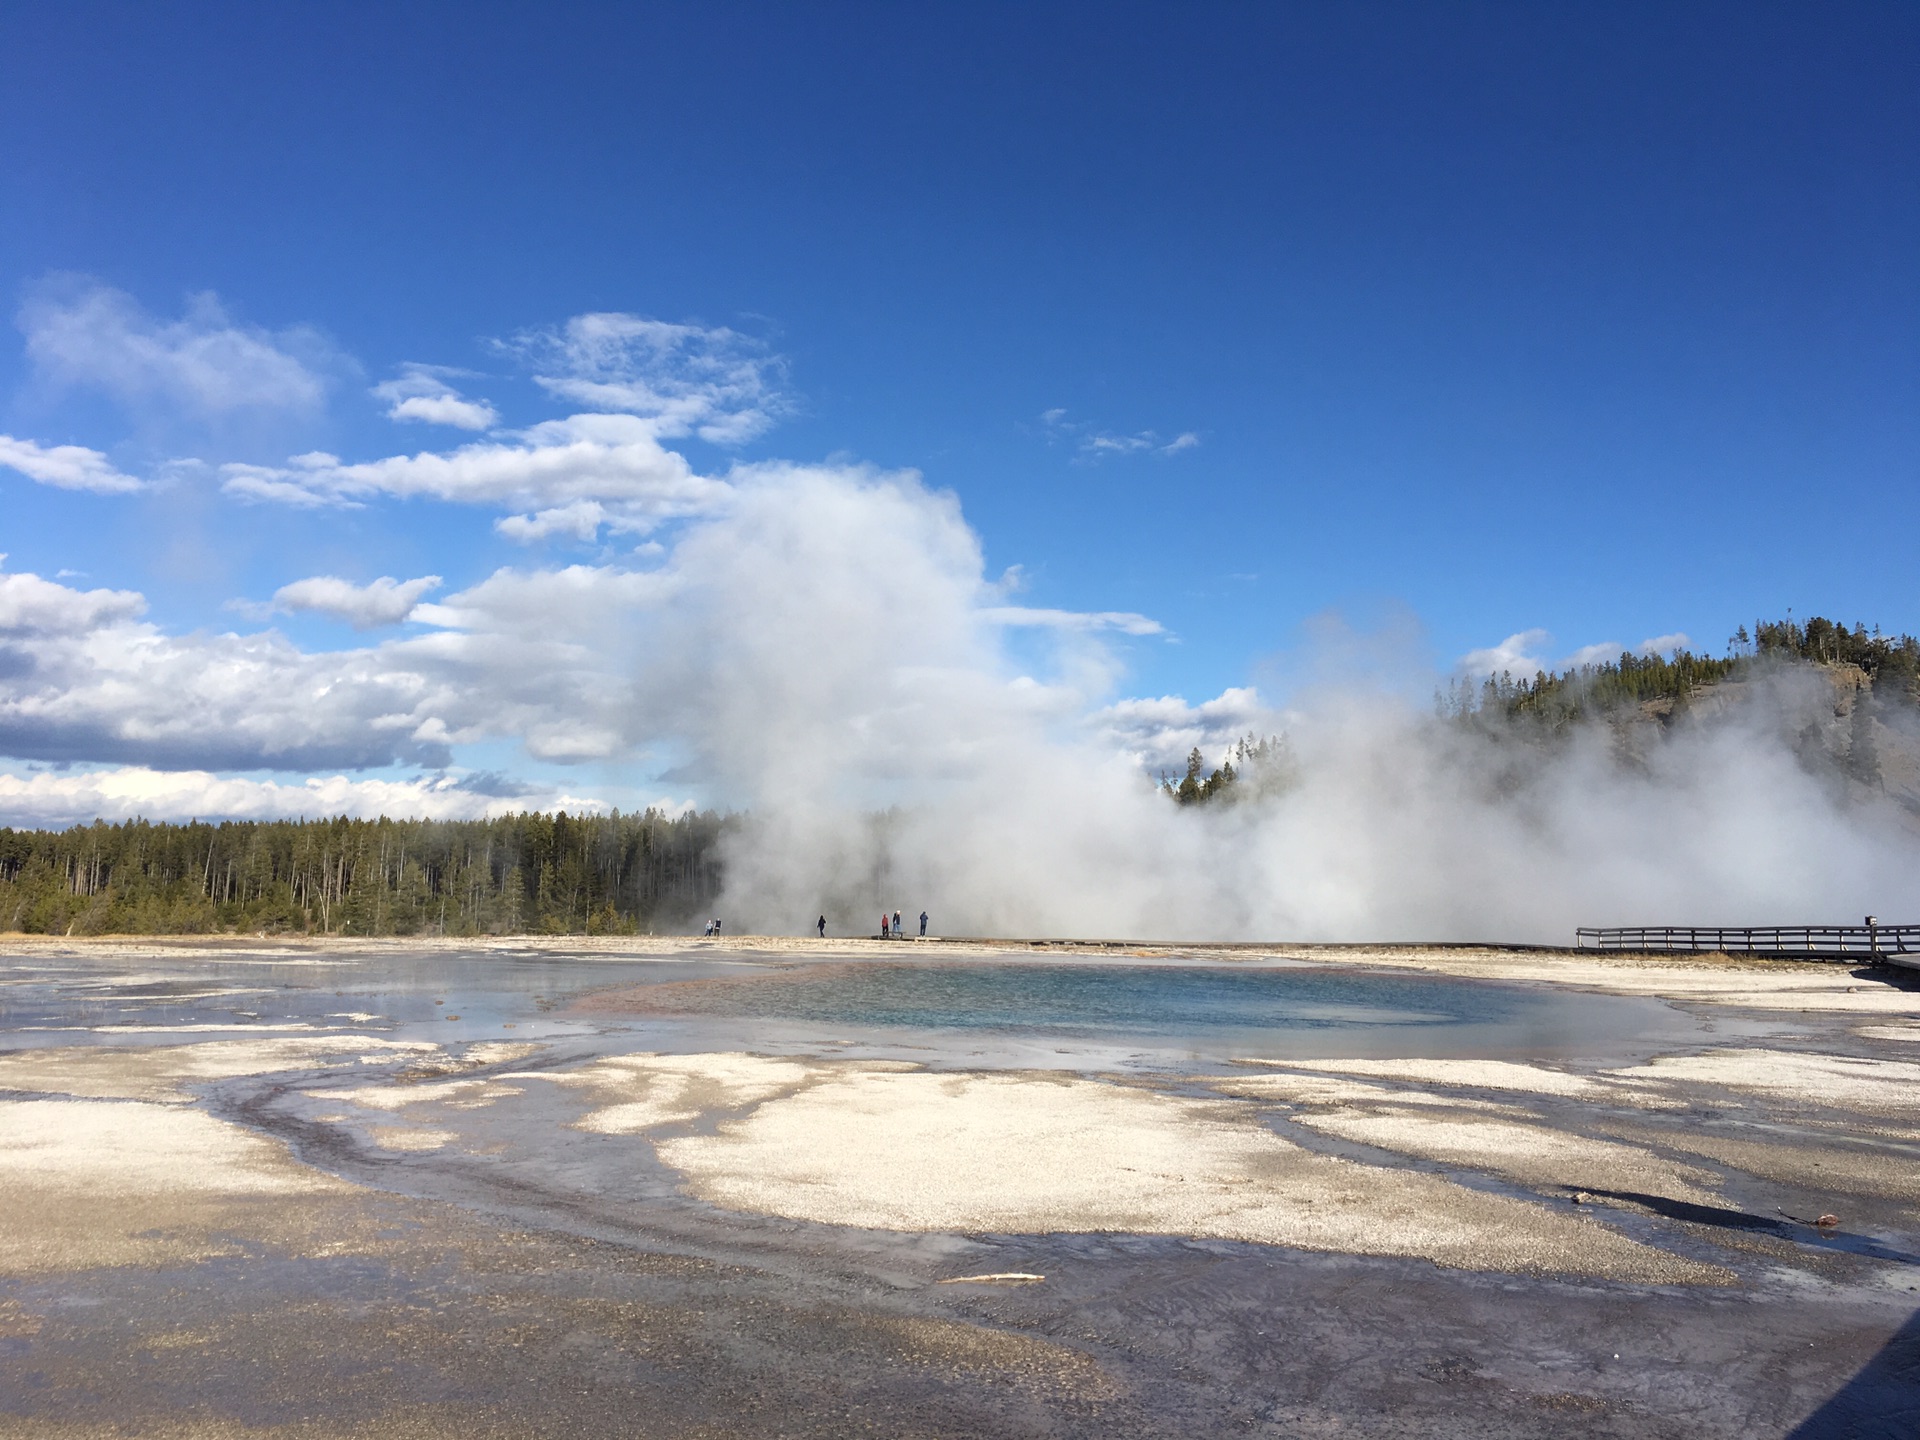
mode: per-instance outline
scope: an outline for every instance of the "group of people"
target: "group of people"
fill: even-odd
[[[880,939],[905,938],[905,930],[901,913],[897,910],[890,913],[883,911],[880,918]],[[929,914],[923,910],[918,917],[920,938],[926,937],[929,920]],[[817,932],[822,939],[826,937],[827,921],[823,913],[817,920]]]
[[[896,909],[890,915],[883,911],[880,920],[880,939],[905,938],[905,930],[901,913]],[[708,938],[719,936],[722,931],[721,919],[715,918],[706,922],[703,934]],[[919,937],[926,938],[930,916],[924,909],[918,917]],[[818,934],[823,940],[826,936],[827,920],[823,913],[817,921]]]
[[[884,910],[880,918],[880,938],[905,938],[905,931],[900,912],[896,909],[890,917]],[[929,916],[923,909],[919,917],[919,934],[922,938],[926,937]],[[888,925],[891,918],[891,929]]]

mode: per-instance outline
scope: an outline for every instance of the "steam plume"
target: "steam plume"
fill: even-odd
[[[836,468],[770,467],[736,474],[733,503],[687,530],[667,560],[636,645],[642,730],[674,739],[690,770],[751,817],[731,842],[725,908],[735,925],[773,932],[799,932],[824,910],[837,931],[874,929],[877,909],[931,910],[944,933],[1232,939],[1493,938],[1567,943],[1577,923],[1749,924],[1844,919],[1869,911],[1920,914],[1920,835],[1896,803],[1806,761],[1806,733],[1832,723],[1831,695],[1817,675],[1782,674],[1748,686],[1748,702],[1633,747],[1602,723],[1543,747],[1492,726],[1450,724],[1416,698],[1431,686],[1315,684],[1260,723],[1287,733],[1297,765],[1285,793],[1225,807],[1172,806],[1099,716],[1117,672],[1112,655],[1085,627],[1059,627],[1048,673],[1034,676],[1013,661],[1005,599],[987,580],[980,548],[955,499],[908,476]]]

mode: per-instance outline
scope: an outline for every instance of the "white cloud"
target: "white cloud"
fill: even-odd
[[[1106,743],[1124,752],[1149,771],[1180,768],[1190,750],[1197,747],[1211,758],[1218,758],[1229,745],[1251,733],[1263,733],[1276,727],[1274,719],[1253,687],[1232,687],[1210,700],[1195,705],[1178,696],[1126,699],[1095,712],[1090,722],[1094,733]]]
[[[0,466],[12,469],[39,483],[59,488],[107,493],[123,493],[144,488],[144,482],[119,472],[101,452],[77,445],[41,446],[31,441],[0,434]]]
[[[1133,612],[1089,612],[1016,606],[993,606],[980,610],[981,618],[991,623],[1018,628],[1041,628],[1080,632],[1110,630],[1136,636],[1165,634],[1164,626],[1150,618]]]
[[[875,709],[841,711],[836,741],[859,737],[881,775],[912,767],[921,754],[911,728],[927,704],[1004,707],[1020,714],[1069,715],[1076,688],[1105,683],[1097,658],[1101,632],[1156,633],[1154,621],[1125,612],[1088,614],[1009,607],[983,574],[977,543],[951,496],[925,490],[915,477],[843,469],[770,466],[737,470],[725,505],[696,520],[646,570],[599,564],[498,572],[434,604],[424,600],[435,577],[353,584],[336,576],[307,577],[279,589],[273,607],[327,612],[364,627],[405,619],[435,628],[360,648],[308,653],[277,632],[175,635],[141,619],[142,598],[127,592],[76,590],[30,575],[0,577],[0,617],[13,621],[0,662],[0,753],[25,759],[219,771],[448,764],[458,746],[511,738],[537,759],[567,761],[632,759],[654,744],[710,746],[719,730],[698,704],[758,696],[754,717],[780,713],[779,695],[728,679],[778,665],[804,672],[764,684],[808,686],[872,660],[873,648],[848,643],[849,628],[884,631],[895,668],[873,674]],[[1078,678],[1066,687],[1025,682],[1001,658],[998,636],[1011,624],[1055,633]],[[777,738],[735,741],[744,752]]]
[[[445,766],[456,746],[499,738],[519,740],[535,758],[566,762],[632,754],[640,738],[632,700],[632,662],[623,638],[634,625],[630,611],[658,596],[660,580],[637,572],[579,566],[552,572],[501,572],[438,605],[416,603],[410,618],[447,628],[355,649],[306,653],[279,633],[173,635],[138,619],[145,602],[132,592],[73,590],[30,574],[0,575],[0,754],[24,759],[214,770],[364,768],[400,763]],[[399,603],[375,585],[372,595],[314,594],[346,605]]]
[[[402,780],[314,777],[293,784],[266,779],[221,777],[205,770],[161,771],[139,766],[20,775],[0,771],[0,824],[56,827],[100,818],[111,820],[259,819],[346,816],[369,819],[387,815],[440,819],[468,819],[532,809],[605,810],[605,802],[544,787],[520,789],[513,796],[491,796],[450,774]]]
[[[100,389],[130,403],[158,402],[206,419],[247,411],[312,415],[321,409],[329,386],[325,371],[340,362],[319,333],[300,327],[274,332],[235,322],[211,292],[190,297],[181,319],[168,321],[153,316],[129,295],[83,276],[58,276],[33,289],[17,315],[29,356],[39,373],[54,383]]]
[[[736,445],[766,432],[791,406],[783,390],[784,362],[756,340],[732,330],[663,322],[625,313],[582,314],[555,328],[524,333],[503,346],[532,365],[537,383],[558,398],[598,410],[623,412],[650,420],[661,436],[695,435],[714,444]]]
[[[666,519],[711,513],[724,504],[731,491],[726,482],[695,474],[684,457],[659,445],[650,422],[630,415],[582,414],[533,426],[508,441],[478,442],[444,453],[430,451],[350,465],[323,451],[295,457],[282,467],[229,464],[223,468],[225,490],[243,497],[308,507],[357,505],[372,497],[422,498],[550,512],[591,501],[602,508],[589,528],[583,508],[543,521],[539,513],[520,519],[514,538],[535,538],[560,531],[589,535],[602,521],[617,531],[644,532]]]
[[[1548,668],[1550,663],[1540,651],[1551,639],[1550,633],[1541,628],[1532,628],[1509,636],[1495,646],[1468,652],[1459,662],[1459,667],[1469,675],[1488,676],[1508,672],[1517,677],[1530,677],[1537,671]]]
[[[6,574],[0,572],[0,636],[39,638],[79,635],[108,624],[130,620],[145,612],[145,599],[136,592],[101,589],[81,591],[49,581],[29,572]]]
[[[494,529],[508,538],[523,543],[534,543],[559,535],[571,537],[584,543],[592,541],[609,517],[606,508],[594,500],[578,500],[565,505],[543,510],[531,515],[515,515],[496,520]]]
[[[1580,647],[1564,658],[1563,667],[1572,669],[1614,662],[1627,648],[1618,642],[1607,641]],[[1546,668],[1544,662],[1540,668]]]
[[[1104,431],[1069,419],[1066,409],[1056,407],[1043,412],[1040,418],[1052,439],[1072,441],[1084,459],[1095,459],[1117,455],[1149,453],[1171,455],[1195,448],[1201,444],[1200,436],[1194,431],[1183,432],[1168,441],[1152,430],[1124,433]]]
[[[388,417],[396,421],[419,421],[475,431],[489,430],[499,423],[499,414],[489,402],[466,398],[443,378],[450,372],[442,368],[415,364],[404,366],[400,376],[374,387],[371,393],[388,405]]]
[[[1640,655],[1670,655],[1677,650],[1690,648],[1692,642],[1687,634],[1678,631],[1643,640],[1636,649]]]
[[[274,593],[274,608],[283,612],[318,612],[346,621],[357,630],[368,630],[405,621],[422,596],[442,584],[441,577],[430,575],[401,582],[387,575],[361,586],[335,576],[314,576],[282,586]]]
[[[1510,673],[1516,678],[1530,678],[1537,672],[1557,673],[1586,666],[1613,663],[1629,648],[1619,642],[1609,641],[1582,646],[1556,660],[1545,652],[1553,637],[1543,628],[1534,628],[1511,635],[1495,646],[1469,652],[1458,661],[1462,672],[1479,677]],[[1690,645],[1689,636],[1678,632],[1646,639],[1630,652],[1642,656],[1667,654]]]

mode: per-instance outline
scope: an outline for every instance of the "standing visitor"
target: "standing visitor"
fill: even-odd
[[[920,913],[919,920],[919,934],[922,939],[926,937],[929,918],[928,913],[924,910]]]
[[[880,919],[881,929],[881,938],[885,939],[889,938],[889,918],[886,912],[883,912]]]
[[[901,912],[895,911],[892,916],[893,924],[893,932],[896,939],[904,933],[901,921]]]
[[[817,924],[818,931],[820,938],[824,939],[826,927],[826,919],[823,913],[819,918]]]

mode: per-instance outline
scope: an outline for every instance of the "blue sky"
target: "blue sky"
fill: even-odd
[[[0,19],[0,551],[55,592],[17,588],[12,670],[0,675],[0,769],[18,778],[137,766],[298,785],[307,777],[509,776],[542,804],[558,796],[751,800],[689,764],[685,716],[579,723],[600,739],[546,740],[558,721],[461,660],[426,678],[436,633],[499,654],[500,611],[408,611],[468,593],[502,569],[537,584],[574,566],[619,587],[734,502],[693,492],[776,462],[915,471],[958,500],[991,594],[995,647],[981,663],[1075,690],[1083,713],[1183,696],[1190,708],[1242,686],[1278,701],[1293,656],[1329,610],[1402,637],[1403,660],[1444,672],[1527,631],[1501,654],[1558,659],[1680,633],[1716,651],[1735,625],[1790,608],[1912,629],[1916,574],[1899,541],[1920,521],[1920,14],[1909,5],[14,6]],[[468,721],[393,691],[286,735],[289,717],[193,691],[125,656],[339,694],[317,656],[401,659],[409,681],[521,720]],[[614,491],[433,482],[351,467],[474,445],[628,465]],[[574,636],[629,682],[664,641],[614,613]],[[441,580],[417,592],[276,591],[300,581]],[[267,669],[235,670],[221,634],[285,647]],[[1252,712],[1229,705],[1135,748],[1233,727]],[[875,530],[860,541],[911,566],[908,536]],[[568,324],[589,315],[628,316],[617,340]],[[72,668],[97,631],[121,658]]]

